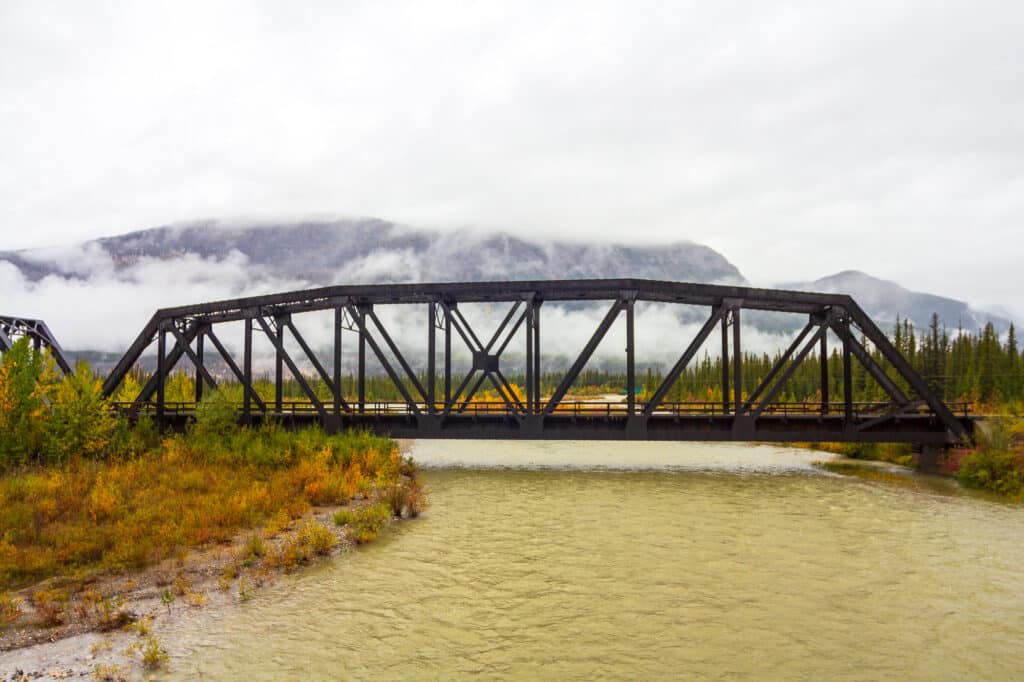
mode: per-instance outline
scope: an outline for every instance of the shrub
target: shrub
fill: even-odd
[[[132,613],[123,608],[123,600],[118,594],[114,596],[100,599],[97,605],[97,623],[99,631],[105,631],[120,628],[133,622],[135,618]]]
[[[196,608],[204,606],[208,603],[208,597],[204,592],[188,590],[185,595],[187,603],[192,607]]]
[[[147,419],[132,429],[120,425],[106,462],[72,456],[62,467],[24,467],[0,476],[0,590],[32,583],[72,569],[84,576],[96,571],[140,567],[172,557],[182,558],[195,545],[229,540],[245,530],[256,534],[239,548],[238,563],[257,560],[266,550],[262,540],[286,528],[310,510],[312,505],[347,503],[355,494],[388,496],[388,489],[403,480],[401,472],[411,466],[397,455],[393,441],[359,432],[328,434],[322,430],[288,431],[269,426],[266,430],[237,428],[224,444],[209,449],[188,434],[160,437]],[[355,534],[367,541],[380,529],[376,524],[364,523]],[[389,503],[413,506],[408,490]],[[139,450],[123,455],[123,442],[135,441]],[[305,547],[310,556],[321,550]]]
[[[41,620],[45,625],[54,626],[62,624],[66,618],[66,608],[68,600],[68,596],[64,591],[42,589],[35,592],[32,597],[33,603]]]
[[[154,669],[169,661],[169,655],[161,644],[159,638],[154,635],[147,636],[146,645],[142,649],[142,661],[144,666],[149,669]]]
[[[254,594],[255,590],[255,587],[252,581],[248,577],[244,576],[239,579],[238,584],[239,596],[240,600],[244,602],[250,600]]]
[[[14,623],[19,619],[22,613],[22,604],[21,600],[12,598],[6,592],[0,593],[0,629]]]
[[[190,436],[195,442],[196,447],[216,451],[222,449],[233,435],[239,432],[236,409],[226,393],[214,390],[205,395],[196,408],[196,419],[190,426]]]
[[[22,337],[5,352],[0,360],[0,469],[25,464],[38,456],[43,444],[43,428],[47,411],[48,393],[57,379],[52,358],[32,348],[27,337]]]
[[[337,538],[326,527],[311,519],[301,528],[295,536],[281,546],[278,551],[267,556],[267,565],[289,571],[299,565],[306,563],[316,555],[327,555],[337,542]]]
[[[334,521],[338,526],[350,525],[350,533],[354,540],[359,543],[369,542],[375,539],[379,531],[394,517],[391,509],[386,503],[377,503],[365,507],[353,510],[347,509],[339,510],[334,516]]]
[[[956,476],[964,485],[993,491],[1004,495],[1017,496],[1024,494],[1024,456],[1016,451],[1016,436],[1022,429],[1023,422],[1016,420],[1012,422],[993,420],[985,425],[985,429],[979,429],[976,435],[978,447],[962,459]]]
[[[337,539],[329,529],[316,521],[311,519],[299,532],[299,540],[304,544],[314,553],[318,555],[326,555],[337,543]]]
[[[223,569],[221,574],[218,579],[218,588],[222,591],[228,591],[237,575],[237,569],[232,565],[226,565]]]
[[[384,486],[380,493],[381,500],[389,506],[395,516],[410,517],[415,517],[428,506],[426,493],[417,479],[407,479],[395,484]]]
[[[45,460],[50,463],[62,463],[73,457],[98,458],[107,453],[118,425],[111,413],[109,402],[102,394],[102,382],[94,376],[87,362],[78,362],[74,372],[65,376],[53,389],[50,412],[44,426],[45,445],[44,450]]]
[[[980,448],[968,454],[961,460],[960,467],[956,475],[960,482],[970,487],[985,489],[1006,495],[1016,496],[1024,492],[1024,464],[1019,456],[1011,452]]]

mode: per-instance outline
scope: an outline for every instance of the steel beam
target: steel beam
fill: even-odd
[[[251,380],[251,359],[249,365],[248,379],[247,373],[241,370],[210,327],[203,333],[211,341],[221,357],[232,373],[241,384],[245,395],[244,399],[246,404],[251,400],[255,401],[261,410],[265,410],[265,405],[253,388]],[[251,356],[251,320],[248,325],[247,347],[246,356]],[[245,415],[248,416],[248,410]]]
[[[393,383],[402,395],[409,410],[415,414],[421,413],[419,407],[409,392],[407,388],[370,333],[366,323],[368,314],[373,319],[387,340],[389,339],[370,308],[364,307],[357,309],[350,305],[349,310],[350,314],[358,320],[361,340],[370,346],[378,360]],[[404,360],[394,347],[390,344],[406,372],[411,376],[411,372]],[[422,395],[423,390],[416,379],[415,385]]]
[[[811,330],[815,328],[816,324],[810,319],[802,330],[773,365],[766,376],[761,380],[759,384],[743,404],[743,411],[749,411],[753,403],[759,398],[763,391],[769,387],[777,374],[782,370]]]
[[[306,380],[283,345],[283,324],[279,321],[275,330],[268,324],[262,315],[256,317],[256,321],[273,344],[276,352],[276,360],[287,365],[291,373],[305,393],[321,418],[326,417],[326,411],[321,401]],[[276,413],[281,414],[283,410],[281,395],[281,381],[279,377],[276,388]]]
[[[342,380],[342,342],[343,320],[343,310],[341,306],[334,307],[332,368],[333,372],[333,409],[335,417],[340,417],[343,403],[347,411],[352,412],[351,406],[345,404],[341,386]]]
[[[47,325],[43,320],[0,315],[0,353],[8,351],[19,337],[26,337],[30,339],[32,347],[38,353],[45,348],[50,354],[60,372],[66,375],[72,372],[70,362],[61,346]]]
[[[627,404],[627,415],[634,416],[636,409],[635,388],[636,384],[635,375],[635,297],[628,299],[626,310],[627,315],[626,320],[626,382]]]
[[[704,343],[716,324],[721,320],[726,312],[725,308],[720,305],[713,309],[712,314],[702,327],[651,397],[643,411],[643,415],[649,417],[662,402],[668,391]]]
[[[552,414],[594,352],[623,308],[625,303],[618,297],[601,323],[556,389],[544,409],[544,415]]]
[[[152,342],[158,344],[158,369],[134,403],[138,408],[158,390],[157,408],[165,418],[163,384],[180,358],[187,354],[197,367],[197,400],[206,384],[215,385],[205,365],[203,345],[207,336],[245,387],[243,413],[249,419],[254,399],[264,410],[252,382],[252,319],[267,333],[275,349],[275,406],[281,409],[285,364],[309,397],[317,419],[323,420],[324,407],[284,347],[286,326],[318,375],[331,390],[335,423],[356,426],[370,419],[404,433],[416,423],[422,436],[467,429],[466,424],[487,422],[488,406],[471,402],[482,384],[489,381],[501,399],[493,415],[505,429],[521,429],[519,437],[547,437],[565,427],[567,417],[558,408],[618,316],[626,311],[626,409],[609,407],[599,419],[590,408],[573,407],[572,424],[588,423],[593,429],[627,429],[629,438],[659,438],[670,414],[676,424],[689,417],[662,401],[717,324],[722,328],[722,401],[705,419],[722,428],[714,438],[771,437],[781,432],[773,413],[778,394],[816,345],[820,358],[821,404],[815,408],[819,426],[804,428],[808,436],[839,423],[849,438],[870,440],[894,434],[910,422],[920,431],[919,409],[855,337],[851,323],[858,327],[951,437],[968,436],[969,424],[956,418],[848,296],[632,279],[588,280],[341,286],[164,309],[153,316],[103,386],[110,396]],[[709,306],[712,313],[642,410],[636,403],[635,302]],[[610,301],[612,306],[546,402],[541,401],[540,305],[544,303]],[[747,398],[743,396],[741,316],[743,309],[808,314],[810,321]],[[427,380],[423,382],[373,309],[376,304],[428,305]],[[335,315],[333,373],[329,373],[292,322],[291,314],[332,309]],[[378,406],[372,415],[366,415],[366,348],[368,344],[403,399],[399,405]],[[358,405],[347,407],[341,392],[341,330],[347,313],[358,335]],[[853,412],[851,363],[854,356],[892,398],[894,404],[878,406],[874,413]],[[509,303],[511,306],[485,345],[459,309],[459,303]],[[500,357],[525,324],[526,401],[519,400],[500,366]],[[843,346],[843,415],[831,415],[827,330],[835,332]],[[239,370],[212,332],[215,323],[246,320],[244,369]],[[452,385],[452,328],[473,355],[473,365],[454,392]],[[437,330],[444,328],[444,408],[441,419],[422,420],[421,407],[425,402],[431,415],[438,412]],[[166,349],[166,333],[175,335],[175,347]],[[388,417],[394,408],[406,416]],[[688,434],[701,431],[696,421]]]
[[[797,355],[757,406],[752,410],[751,415],[754,419],[758,418],[768,405],[781,391],[787,381],[793,374],[809,353],[812,348],[819,340],[821,335],[825,333],[826,328],[824,324],[819,327],[810,340]]]
[[[736,414],[739,414],[742,406],[742,360],[740,308],[737,304],[731,311],[733,332],[733,378],[734,410]]]

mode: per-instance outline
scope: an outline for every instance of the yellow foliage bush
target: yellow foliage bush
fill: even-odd
[[[308,512],[311,506],[344,503],[358,492],[368,492],[377,485],[393,486],[401,475],[401,460],[392,441],[362,434],[327,435],[283,431],[274,436],[278,447],[289,449],[288,463],[260,465],[207,457],[188,436],[168,436],[144,456],[129,461],[73,459],[60,468],[35,467],[18,469],[0,478],[0,591],[70,571],[79,573],[144,566],[177,555],[185,548],[230,539],[243,529],[265,527],[269,536]],[[310,555],[323,551],[329,540],[314,529],[304,530],[307,541],[284,560],[296,563],[304,551]],[[244,437],[259,439],[259,432]]]

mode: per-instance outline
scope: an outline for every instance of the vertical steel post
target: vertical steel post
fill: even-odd
[[[539,303],[534,306],[534,411],[541,414],[541,304]]]
[[[734,413],[738,415],[741,411],[742,403],[742,363],[741,340],[741,326],[740,309],[737,305],[732,312],[733,340],[733,356],[732,358],[733,370]]]
[[[284,336],[284,326],[279,318],[275,318],[277,344],[275,350],[275,409],[278,414],[282,413],[283,393],[283,355],[279,348],[283,348]]]
[[[827,338],[828,334],[827,330],[821,335],[819,352],[820,360],[820,378],[821,412],[822,415],[827,415],[829,410],[829,400],[830,402],[829,389],[828,350]]]
[[[445,410],[452,404],[452,391],[451,387],[452,367],[452,317],[450,309],[446,304],[444,313],[445,323],[444,369],[444,394]]]
[[[162,327],[158,332],[157,355],[157,382],[156,391],[157,397],[156,416],[158,424],[162,429],[164,416],[165,400],[166,344],[166,332]]]
[[[626,381],[627,403],[627,414],[632,417],[635,413],[635,299],[631,297],[627,302],[626,313]]]
[[[526,348],[525,386],[526,394],[526,413],[531,414],[535,413],[534,406],[533,365],[533,332],[535,305],[532,300],[528,304],[526,312],[526,330],[525,334]]]
[[[722,396],[723,414],[730,414],[730,383],[729,360],[729,341],[728,328],[729,312],[727,311],[722,315],[721,326],[721,353],[722,375]]]
[[[245,317],[244,324],[243,376],[243,393],[244,397],[243,408],[243,414],[247,424],[251,423],[251,393],[254,389],[253,385],[252,368],[252,350],[253,332],[252,317]]]
[[[843,323],[847,332],[843,335],[843,368],[844,400],[844,417],[847,427],[851,426],[853,419],[853,397],[852,372],[850,334],[851,334],[848,321]]]
[[[428,303],[428,322],[427,377],[427,388],[428,412],[432,414],[436,413],[436,397],[435,393],[436,389],[436,369],[435,365],[436,359],[436,304],[433,300]]]
[[[201,370],[204,363],[204,343],[205,327],[200,327],[196,337],[196,355],[198,363],[195,369],[195,401],[197,404],[202,401],[203,395],[204,382]]]
[[[337,305],[334,310],[334,335],[333,358],[334,404],[334,413],[336,417],[340,417],[342,397],[341,375],[342,353],[342,340],[343,308]]]
[[[364,331],[366,322],[366,316],[365,311],[361,305],[358,310],[359,319],[358,324],[358,395],[359,413],[365,413],[366,395],[366,339]]]

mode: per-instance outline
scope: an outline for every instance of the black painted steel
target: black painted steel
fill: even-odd
[[[155,314],[103,385],[111,396],[144,352],[157,340],[158,370],[126,410],[153,412],[168,425],[182,425],[195,405],[169,405],[162,388],[173,367],[185,356],[194,365],[198,384],[216,385],[202,354],[202,339],[209,338],[235,378],[246,384],[242,414],[249,423],[272,417],[287,423],[318,423],[329,429],[364,427],[402,437],[439,438],[556,438],[649,440],[894,441],[936,444],[968,439],[973,425],[966,413],[957,417],[929,388],[851,297],[843,295],[632,279],[339,286],[162,309]],[[679,336],[680,357],[647,403],[636,400],[634,330],[643,320],[633,312],[636,302],[706,306],[709,315],[696,336]],[[608,311],[550,396],[541,396],[540,308],[542,303],[605,302]],[[741,310],[804,313],[808,322],[767,376],[745,397],[743,393]],[[572,403],[564,399],[622,311],[626,319],[627,398],[621,403]],[[844,383],[843,402],[829,403],[826,368],[822,369],[822,398],[808,410],[776,402],[787,381],[812,351],[826,352],[829,332],[841,341]],[[669,390],[716,327],[720,325],[723,360],[722,399],[713,405],[664,403]],[[427,377],[418,376],[374,306],[420,306],[427,326]],[[331,373],[303,338],[291,315],[315,310],[333,311]],[[254,332],[263,332],[275,351],[275,401],[262,402],[253,388],[252,345]],[[852,403],[851,360],[858,360],[891,398],[888,402],[862,405]],[[369,403],[366,398],[367,346],[402,398],[392,403]],[[491,336],[478,334],[458,306],[470,303],[506,304],[508,310]],[[357,333],[357,386],[355,398],[347,403],[341,392],[342,331]],[[502,370],[502,356],[523,327],[526,387],[521,399]],[[244,321],[244,369],[239,369],[213,331],[214,325]],[[452,385],[453,339],[473,357],[469,371]],[[283,401],[284,366],[303,390],[304,402]],[[285,329],[316,372],[304,376],[285,344]],[[488,381],[501,401],[483,402],[473,398]],[[865,338],[892,368],[888,373],[856,337]],[[318,395],[309,381],[316,376],[327,388],[328,397]],[[443,355],[441,377],[436,377],[438,345]],[[442,377],[443,395],[437,395],[437,379]],[[912,397],[900,388],[897,379],[911,389]],[[163,348],[169,333],[173,348]]]
[[[7,351],[21,337],[28,337],[36,350],[48,349],[61,372],[67,374],[72,371],[70,362],[46,323],[42,320],[0,315],[0,354]]]

